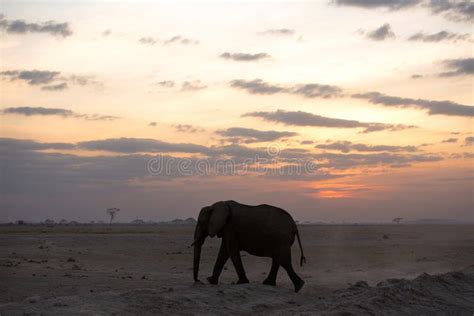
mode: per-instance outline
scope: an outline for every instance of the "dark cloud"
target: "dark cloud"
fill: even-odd
[[[255,61],[272,58],[271,57],[271,56],[266,53],[258,53],[254,54],[244,53],[233,53],[225,52],[218,56],[224,59],[232,60],[237,61]]]
[[[401,146],[379,145],[369,145],[357,143],[353,143],[349,141],[340,141],[336,142],[316,145],[315,147],[321,149],[335,150],[340,151],[344,153],[347,153],[351,151],[368,152],[415,152],[418,150],[416,146]]]
[[[84,86],[89,85],[91,86],[102,87],[102,83],[96,80],[91,76],[76,75],[62,76],[60,71],[35,70],[9,70],[0,72],[0,77],[14,81],[23,81],[30,85],[36,86],[38,85],[42,85],[41,89],[48,91],[59,91],[67,89],[69,84]]]
[[[403,97],[390,96],[377,92],[368,92],[370,93],[356,94],[351,96],[355,98],[366,99],[371,103],[387,106],[404,108],[409,107],[428,110],[428,114],[433,115],[463,116],[469,117],[474,116],[474,107],[472,106],[463,105],[449,101],[436,101],[423,99],[401,98]]]
[[[456,138],[447,138],[449,139],[442,140],[441,143],[456,143],[458,139]]]
[[[383,40],[391,38],[395,38],[395,35],[391,28],[391,26],[387,23],[378,28],[367,33],[367,38],[378,41],[383,41]]]
[[[450,20],[458,22],[470,22],[473,20],[474,12],[474,3],[469,0],[430,0],[427,5],[431,10],[433,14],[443,14],[444,17]]]
[[[69,88],[68,87],[67,83],[63,82],[55,85],[50,85],[44,86],[41,88],[42,90],[51,91],[60,91],[64,90]]]
[[[152,127],[156,127],[157,125],[157,123],[155,122],[150,122],[148,125]]]
[[[65,37],[72,35],[72,32],[70,28],[68,23],[58,23],[54,21],[50,21],[37,23],[29,23],[22,20],[7,20],[4,16],[0,14],[0,29],[2,29],[8,33],[16,34],[39,33],[46,33],[54,36]]]
[[[459,22],[470,22],[473,20],[474,12],[474,3],[469,0],[334,0],[337,5],[344,6],[350,6],[368,9],[376,9],[381,8],[391,10],[406,9],[421,4],[421,7],[426,8],[431,11],[432,14],[441,14],[448,20]]]
[[[452,41],[454,42],[467,40],[470,38],[470,34],[466,33],[466,34],[451,33],[453,32],[445,31],[444,30],[437,33],[429,34],[421,32],[419,32],[413,35],[408,38],[409,41],[429,42]]]
[[[287,89],[284,87],[267,83],[260,79],[255,79],[250,81],[238,79],[230,82],[231,87],[243,89],[252,94],[256,94],[269,95],[278,93],[282,92],[286,92]]]
[[[314,144],[314,141],[310,140],[303,140],[305,141],[301,141],[300,144],[303,145],[309,145]]]
[[[156,85],[163,86],[161,87],[171,88],[175,86],[175,85],[174,81],[164,80],[166,81],[161,81],[156,83]]]
[[[449,71],[438,74],[442,77],[463,76],[470,76],[474,75],[474,58],[461,58],[459,59],[452,59],[444,61],[443,63],[448,70],[449,68]]]
[[[59,116],[65,118],[79,118],[91,121],[112,121],[118,119],[119,117],[107,115],[89,114],[79,114],[67,109],[59,108],[32,107],[31,107],[26,106],[24,107],[12,107],[6,108],[1,112],[4,114],[13,114],[27,116]]]
[[[0,144],[4,147],[1,147],[10,151],[27,150],[47,150],[51,149],[56,150],[67,150],[76,148],[75,144],[65,143],[41,143],[30,140],[24,140],[9,138],[0,138]]]
[[[350,6],[364,8],[368,9],[379,8],[383,8],[387,9],[394,10],[411,7],[421,3],[422,0],[335,0],[335,4],[342,6]]]
[[[321,97],[324,98],[338,97],[342,96],[342,89],[336,86],[319,84],[312,83],[306,84],[297,84],[289,86],[279,85],[267,83],[260,79],[248,80],[237,79],[230,82],[230,86],[238,89],[242,89],[252,94],[273,95],[271,94],[284,93],[299,95],[309,98]]]
[[[215,132],[219,135],[235,140],[246,143],[262,142],[275,141],[285,137],[292,137],[298,135],[297,133],[284,131],[274,131],[272,130],[268,131],[264,131],[253,129],[247,128],[233,127],[225,130],[222,130]]]
[[[414,74],[410,77],[413,79],[418,79],[423,78],[423,75],[418,74]]]
[[[59,108],[55,108],[33,107],[10,107],[3,110],[3,114],[15,114],[27,116],[57,116],[68,117],[76,115],[73,111],[65,109]]]
[[[223,162],[212,158],[206,159],[212,167],[211,172],[201,175],[203,165],[197,165],[204,160],[172,156],[168,154],[160,155],[162,164],[170,167],[166,173],[150,174],[150,159],[157,159],[157,155],[124,153],[103,155],[98,152],[96,156],[45,152],[50,149],[58,150],[71,148],[71,144],[56,144],[10,139],[0,139],[0,163],[2,170],[0,193],[1,215],[4,220],[58,218],[78,219],[86,221],[99,219],[106,214],[97,211],[119,202],[121,209],[134,210],[127,215],[132,219],[136,217],[158,219],[165,217],[187,217],[198,211],[195,205],[206,205],[206,201],[233,198],[257,204],[265,200],[295,211],[298,217],[314,213],[314,199],[303,200],[301,185],[286,184],[278,181],[311,181],[311,187],[315,187],[314,182],[348,176],[344,170],[362,166],[366,170],[370,168],[400,167],[423,162],[440,161],[441,157],[430,155],[388,154],[349,155],[339,154],[319,154],[315,156],[315,169],[307,169],[297,162],[287,162],[283,159],[274,164],[256,165],[235,164],[235,176],[228,178],[227,168],[214,168],[216,162]],[[440,199],[432,202],[434,206],[441,204],[440,210],[447,213],[457,211],[459,206],[446,210],[446,206],[462,198],[467,200],[462,208],[469,219],[472,206],[471,196],[465,180],[462,181],[463,192],[451,182],[434,192],[425,191],[427,180],[410,174],[405,178],[396,178],[404,192],[396,191],[393,199],[385,202],[382,207],[396,213],[409,206],[406,215],[418,210],[422,204],[452,189],[452,197],[442,195]],[[247,149],[241,145],[215,148],[232,159],[240,155],[250,158],[265,151],[261,148]],[[360,211],[353,219],[357,222],[368,206],[367,200],[360,201],[353,199],[336,210],[341,212],[345,209]],[[400,203],[406,202],[406,193],[422,188],[413,194],[422,198],[400,207]],[[393,184],[394,177],[386,172],[380,175],[383,184]],[[336,204],[324,204],[330,215],[335,212],[333,206],[345,202],[339,199]],[[380,198],[370,204],[376,214],[380,213]],[[433,216],[431,204],[424,213],[417,213],[420,217]],[[190,175],[177,168],[183,162],[189,165]],[[290,157],[296,157],[299,152],[282,150],[281,154]],[[447,169],[445,175],[453,178],[467,175],[460,172],[453,174]],[[190,209],[189,213],[176,213],[184,209]],[[347,220],[348,212],[339,218]],[[143,213],[146,209],[153,209],[152,213]],[[332,190],[332,184],[323,186]],[[436,183],[436,188],[440,187],[440,183]],[[323,199],[317,203],[325,203]],[[334,185],[338,191],[339,185]],[[378,187],[372,184],[370,188]]]
[[[176,124],[178,125],[174,125],[174,128],[177,130],[175,131],[186,133],[191,133],[204,132],[204,129],[187,124]]]
[[[97,151],[107,151],[119,153],[129,153],[152,152],[159,152],[163,153],[167,152],[192,153],[209,153],[209,149],[204,146],[186,143],[170,143],[152,139],[132,138],[117,138],[113,139],[109,139],[88,141],[77,143],[78,147],[88,150]]]
[[[13,81],[17,80],[21,80],[26,82],[31,85],[37,85],[48,84],[59,78],[60,72],[54,71],[30,70],[25,70],[21,71],[17,70],[11,70],[9,71],[4,71],[0,72],[0,76],[5,77],[3,78],[8,78]]]
[[[181,86],[181,91],[194,91],[201,90],[207,88],[207,86],[203,84],[200,80],[196,80],[192,81],[184,81]]]
[[[465,144],[466,146],[470,146],[474,145],[474,137],[470,136],[471,137],[466,137],[465,140]]]
[[[399,124],[369,123],[361,122],[354,120],[336,119],[317,115],[310,113],[299,111],[290,111],[278,110],[274,112],[253,112],[247,113],[241,116],[248,117],[257,117],[268,121],[281,123],[286,125],[303,126],[325,127],[334,128],[362,128],[364,133],[386,130],[391,131],[396,131],[415,127]]]
[[[295,30],[286,28],[282,28],[280,29],[269,29],[259,33],[257,34],[264,35],[268,35],[285,36],[290,36],[295,34]]]
[[[314,155],[314,158],[320,162],[316,163],[322,168],[325,167],[337,169],[349,169],[360,166],[366,166],[375,167],[379,166],[402,167],[409,167],[412,163],[429,162],[434,162],[444,160],[441,156],[436,155],[422,154],[417,155],[411,154],[398,154],[383,152],[379,153],[367,154],[349,154],[327,153],[323,153]]]

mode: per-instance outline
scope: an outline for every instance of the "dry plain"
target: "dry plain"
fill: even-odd
[[[447,314],[472,315],[474,308],[474,225],[300,225],[299,228],[307,261],[303,267],[298,266],[299,248],[293,244],[293,260],[296,272],[307,282],[301,292],[296,294],[284,270],[280,269],[276,287],[260,285],[270,268],[270,259],[255,257],[242,252],[244,266],[251,283],[244,285],[233,285],[237,277],[229,260],[218,285],[194,284],[192,277],[192,239],[194,227],[190,225],[112,225],[22,225],[0,225],[0,315],[42,314],[51,315],[82,314],[86,315],[133,314],[201,315],[214,314],[274,314],[278,315],[299,314],[393,314]],[[203,248],[200,273],[201,280],[210,275],[217,253],[220,240],[208,238]]]

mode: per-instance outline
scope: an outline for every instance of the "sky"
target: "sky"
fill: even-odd
[[[87,222],[107,219],[106,208],[119,207],[118,221],[166,219],[196,217],[202,207],[221,200],[234,200],[246,204],[272,204],[288,210],[297,221],[380,222],[400,217],[410,220],[429,218],[474,221],[473,40],[472,28],[474,5],[468,1],[407,0],[238,1],[0,1],[0,222],[23,220],[34,221],[66,219]]]

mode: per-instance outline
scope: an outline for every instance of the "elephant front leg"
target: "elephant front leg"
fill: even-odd
[[[247,277],[244,269],[242,263],[239,251],[235,251],[235,252],[231,254],[231,259],[235,268],[238,278],[237,284],[242,284],[249,283],[249,281]]]
[[[224,245],[224,241],[221,245],[218,256],[215,263],[212,276],[208,277],[207,279],[210,284],[217,284],[218,282],[219,277],[223,269],[223,268],[229,257],[228,251]]]

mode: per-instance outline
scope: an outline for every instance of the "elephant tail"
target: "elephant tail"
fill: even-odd
[[[297,228],[296,230],[296,234],[300,249],[301,250],[300,265],[303,266],[303,265],[306,261],[306,259],[304,255],[303,248],[300,240],[300,236]]]

